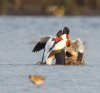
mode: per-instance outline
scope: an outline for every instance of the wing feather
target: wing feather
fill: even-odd
[[[32,52],[36,52],[41,50],[44,49],[47,42],[50,37],[45,37],[41,38],[41,39],[35,46]]]

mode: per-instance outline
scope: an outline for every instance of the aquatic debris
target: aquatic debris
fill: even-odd
[[[32,75],[34,76],[30,75],[29,76],[29,80],[31,80],[33,84],[40,86],[41,85],[44,83],[45,78],[39,75]]]

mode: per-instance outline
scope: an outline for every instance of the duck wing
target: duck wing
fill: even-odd
[[[78,51],[83,53],[84,51],[84,44],[83,43],[80,39],[79,37],[77,40],[71,43],[72,48],[77,52],[78,52]]]
[[[36,52],[41,50],[44,49],[46,44],[50,37],[50,36],[46,37],[41,38],[39,42],[37,43],[32,51],[32,52]]]

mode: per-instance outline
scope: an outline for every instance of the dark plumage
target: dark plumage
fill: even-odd
[[[62,49],[61,52],[59,52],[55,54],[56,62],[55,64],[62,65],[66,64],[65,63],[65,51],[66,50]]]
[[[32,51],[32,52],[36,52],[41,50],[44,49],[47,42],[50,37],[43,37],[45,38],[41,38],[41,40],[37,43]]]
[[[70,32],[68,27],[64,27],[63,32],[63,34],[69,34]]]
[[[78,51],[77,61],[82,61],[83,57],[83,53],[79,52]]]
[[[59,36],[63,35],[63,31],[61,30],[59,30],[56,35],[56,36],[61,37]]]
[[[46,43],[47,42],[43,43],[38,42],[35,46],[32,52],[36,52],[41,50],[45,48]]]
[[[72,54],[70,52],[66,51],[66,56],[68,57],[72,57]]]

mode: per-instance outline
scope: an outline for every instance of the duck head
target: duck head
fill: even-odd
[[[68,27],[64,27],[63,32],[63,34],[69,34],[70,32]]]
[[[66,33],[69,33],[67,32],[66,31],[66,27],[63,31],[61,30],[58,31],[56,35],[56,42],[63,40],[66,40],[67,38],[67,37]]]
[[[63,31],[61,30],[59,30],[56,35],[56,37],[55,41],[57,42],[63,39],[60,37],[63,35]]]
[[[69,35],[70,31],[68,27],[64,27],[63,32],[63,34],[66,34],[66,38],[69,39]]]
[[[66,41],[66,46],[69,47],[70,45],[70,40],[69,35],[70,31],[68,27],[64,27],[63,32],[64,35],[66,35],[67,43]]]

